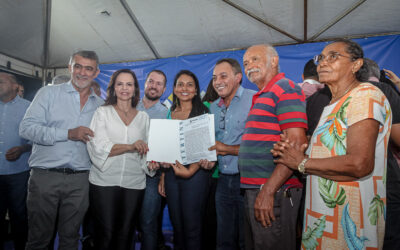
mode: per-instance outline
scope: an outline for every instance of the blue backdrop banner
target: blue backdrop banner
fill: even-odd
[[[242,60],[245,50],[237,50],[233,51],[219,52],[214,53],[195,55],[183,56],[172,58],[134,62],[110,64],[104,64],[100,65],[100,73],[96,80],[101,84],[103,98],[105,97],[108,84],[112,73],[119,69],[126,68],[133,70],[137,77],[141,91],[142,96],[144,92],[143,89],[146,76],[151,70],[156,69],[162,70],[167,75],[167,89],[161,99],[163,101],[171,95],[173,82],[176,73],[183,69],[187,69],[195,73],[199,80],[201,91],[205,91],[212,77],[212,73],[216,62],[223,58],[234,58],[243,66]],[[353,39],[363,47],[366,57],[376,61],[381,68],[390,69],[400,76],[400,35],[392,35],[357,39]],[[285,73],[287,78],[291,79],[296,82],[302,82],[301,77],[305,63],[316,55],[321,53],[322,49],[330,42],[320,42],[295,45],[281,46],[275,47],[280,57],[280,70]],[[244,75],[242,85],[247,88],[256,89],[255,85],[249,82],[246,76]]]

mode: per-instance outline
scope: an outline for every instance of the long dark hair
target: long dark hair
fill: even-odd
[[[211,79],[209,83],[205,94],[202,99],[202,102],[207,102],[211,103],[218,99],[219,97],[218,93],[215,90],[213,84],[213,79]]]
[[[135,73],[129,69],[121,69],[119,70],[114,72],[112,76],[111,77],[110,82],[107,89],[107,97],[105,101],[104,106],[109,105],[113,105],[117,103],[117,98],[115,92],[115,83],[118,76],[122,73],[126,73],[131,74],[134,80],[134,94],[131,100],[131,106],[135,108],[137,105],[139,101],[140,97],[140,91],[138,82]]]
[[[175,77],[173,87],[175,89],[177,82],[178,78],[183,75],[185,75],[189,76],[194,80],[196,89],[196,95],[193,97],[192,102],[192,109],[189,115],[189,118],[204,114],[209,112],[208,108],[203,104],[200,98],[200,89],[199,82],[195,74],[192,72],[188,70],[180,70]],[[174,111],[180,104],[179,100],[173,90],[173,103],[171,107],[171,111]]]

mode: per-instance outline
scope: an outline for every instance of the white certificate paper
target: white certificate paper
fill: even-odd
[[[206,114],[185,120],[157,119],[152,119],[150,122],[149,137],[148,141],[149,151],[147,154],[147,161],[151,161],[173,163],[177,160],[184,165],[193,163],[205,158],[210,161],[217,161],[216,150],[210,151],[207,149],[215,144],[214,114]]]

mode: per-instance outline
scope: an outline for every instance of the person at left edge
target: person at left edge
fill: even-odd
[[[18,89],[18,83],[15,76],[7,73],[0,73],[0,115],[1,119],[0,124],[0,249],[3,249],[3,245],[5,240],[6,232],[5,220],[7,209],[10,218],[12,238],[14,243],[14,249],[18,250],[24,249],[27,237],[27,221],[26,206],[27,186],[29,175],[28,159],[31,146],[28,142],[20,137],[18,133],[19,125],[30,103],[30,102],[17,95]]]
[[[31,170],[31,174],[28,185],[27,209],[28,213],[28,241],[25,249],[47,249],[52,237],[56,221],[58,220],[57,230],[59,237],[59,249],[78,249],[79,229],[89,203],[88,194],[89,186],[88,177],[90,166],[90,160],[86,147],[86,142],[95,135],[88,127],[95,110],[104,102],[91,89],[91,82],[99,73],[99,62],[97,54],[93,51],[78,51],[71,56],[68,67],[71,74],[71,80],[63,84],[43,87],[38,92],[27,111],[21,123],[19,132],[21,136],[33,142],[33,148],[29,163]]]

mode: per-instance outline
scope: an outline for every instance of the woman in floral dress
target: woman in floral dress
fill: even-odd
[[[363,52],[360,46],[353,41],[342,39],[334,42],[326,46],[320,55],[316,56],[317,69],[320,82],[327,84],[332,93],[332,100],[324,109],[317,127],[310,141],[306,154],[304,152],[308,145],[304,145],[300,148],[294,148],[283,134],[282,140],[275,145],[272,151],[277,158],[274,162],[284,164],[293,169],[308,174],[307,180],[304,225],[302,240],[302,249],[381,249],[383,245],[385,222],[386,198],[386,157],[391,125],[391,111],[390,106],[385,96],[379,89],[368,83],[364,82]]]

